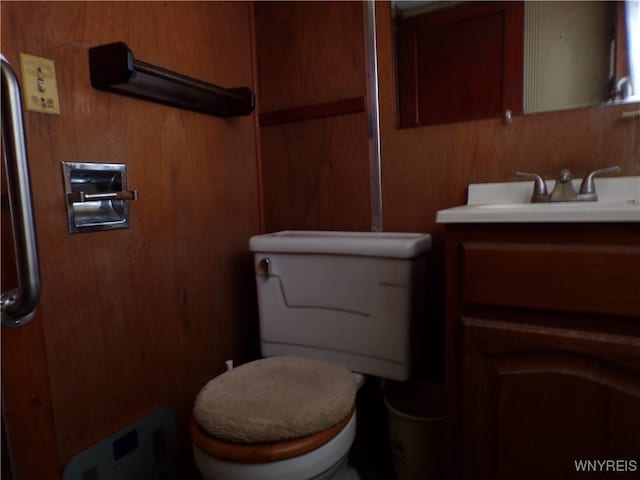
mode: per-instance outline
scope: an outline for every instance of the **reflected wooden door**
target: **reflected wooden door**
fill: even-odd
[[[523,58],[523,2],[465,2],[459,5],[409,18],[400,22],[398,30],[398,62],[400,121],[400,127],[409,127],[478,119],[500,117],[507,109],[516,114],[522,112]]]

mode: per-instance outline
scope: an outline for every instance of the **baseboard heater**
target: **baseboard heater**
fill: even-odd
[[[246,116],[252,113],[255,107],[255,94],[249,87],[231,88],[223,88],[137,60],[124,41],[89,48],[89,59],[91,83],[94,88],[220,117]]]

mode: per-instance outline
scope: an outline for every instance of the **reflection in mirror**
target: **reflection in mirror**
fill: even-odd
[[[640,27],[640,19],[637,19],[638,2],[534,2],[525,2],[524,43],[524,113],[564,109],[632,99],[634,91],[631,72],[631,54],[632,26]],[[637,18],[635,24],[631,17]]]
[[[397,1],[393,4],[397,28],[397,64],[401,127],[407,127],[502,116],[508,110],[516,114],[557,110],[640,100],[640,4],[637,0],[617,1],[529,1],[521,2]]]

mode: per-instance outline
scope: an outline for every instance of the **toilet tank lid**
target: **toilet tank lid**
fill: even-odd
[[[249,247],[252,252],[292,253],[306,253],[348,255],[388,257],[395,258],[413,258],[421,255],[431,247],[431,238],[429,234],[415,233],[371,232],[295,231],[290,230],[250,237]]]

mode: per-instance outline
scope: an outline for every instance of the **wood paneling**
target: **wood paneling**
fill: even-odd
[[[261,128],[263,160],[264,201],[267,232],[288,229],[369,230],[368,146],[366,140],[366,114],[348,115]]]
[[[637,109],[639,104],[578,109],[567,111],[515,116],[508,126],[499,119],[481,120],[399,130],[397,109],[394,31],[389,3],[377,2],[378,73],[379,71],[383,207],[384,229],[388,231],[419,231],[432,233],[434,242],[432,253],[433,268],[429,273],[429,302],[430,306],[429,322],[442,322],[444,272],[442,262],[443,226],[435,223],[436,211],[466,203],[466,188],[469,183],[510,181],[514,171],[524,169],[552,178],[563,168],[570,168],[576,178],[603,166],[620,165],[623,175],[640,175],[640,122],[620,119],[622,112]]]
[[[266,230],[295,229],[370,230],[369,169],[369,152],[366,116],[363,99],[366,94],[365,80],[363,6],[361,2],[256,2],[256,45],[259,68],[259,99],[262,173]]]
[[[259,81],[260,112],[266,112],[322,103],[364,95],[365,88],[363,41],[363,17],[361,2],[325,1],[310,2],[300,1],[286,2],[257,2],[255,6],[257,50]]]
[[[320,118],[347,114],[365,112],[365,101],[364,97],[355,97],[321,104],[317,104],[270,112],[264,112],[259,115],[259,122],[260,126],[270,126],[279,124]]]
[[[256,127],[254,117],[222,119],[98,91],[90,88],[87,47],[122,40],[144,61],[227,87],[253,86],[251,10],[249,4],[237,2],[31,2],[2,4],[2,52],[17,66],[19,51],[55,59],[62,115],[25,114],[41,263],[43,291],[39,312],[32,324],[41,330],[48,367],[56,443],[47,447],[65,464],[72,456],[159,406],[168,406],[175,412],[186,460],[190,457],[186,427],[196,392],[207,380],[224,369],[224,359],[246,360],[257,355],[257,327],[251,258],[247,248],[248,236],[259,232],[258,175],[256,157]],[[76,235],[67,234],[60,161],[118,162],[127,163],[129,186],[140,191],[140,201],[131,204],[131,229]],[[30,443],[14,441],[14,434],[26,425],[36,405],[21,403],[16,384],[6,385],[3,380],[11,445],[16,461],[35,463]],[[5,351],[18,348],[3,331],[3,376],[26,358],[5,360]],[[25,340],[36,343],[38,334]],[[28,336],[27,326],[18,334]],[[36,478],[55,478],[57,473]]]

